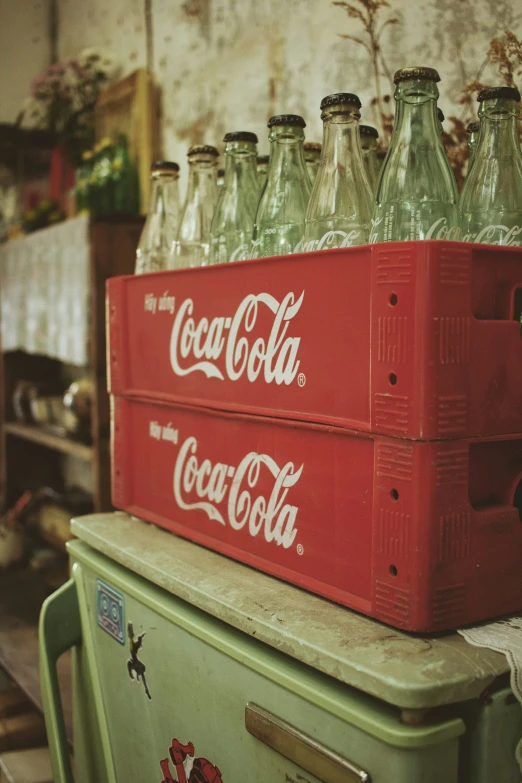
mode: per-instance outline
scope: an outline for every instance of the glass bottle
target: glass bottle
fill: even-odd
[[[439,128],[441,136],[441,138],[444,133],[444,129],[442,124],[445,120],[445,116],[442,110],[438,107],[437,108],[437,117],[439,124]]]
[[[364,164],[359,132],[360,100],[355,94],[342,93],[328,96],[321,101],[321,117],[323,121],[323,138],[320,168],[313,187],[306,215],[304,237],[300,250],[306,251],[366,244],[368,240],[372,203],[372,196]]]
[[[137,168],[132,162],[130,156],[126,134],[119,134],[114,151],[111,174],[113,208],[115,212],[133,214],[138,213],[140,204],[139,179]]]
[[[429,239],[455,239],[459,237],[458,194],[456,181],[440,136],[440,127],[436,111],[436,102],[439,94],[436,84],[440,79],[436,70],[424,67],[403,68],[395,74],[397,111],[389,150],[379,180],[369,242],[398,241]]]
[[[268,169],[269,161],[269,155],[257,156],[256,165],[259,185],[260,193],[264,187],[266,181]]]
[[[503,245],[520,245],[522,241],[522,154],[518,133],[518,121],[521,96],[515,87],[499,87],[482,90],[478,95],[480,124],[480,133],[474,156],[473,165],[464,185],[461,198],[461,224],[463,241]]]
[[[471,166],[473,162],[480,129],[480,122],[473,122],[469,123],[466,129],[468,133],[468,142],[467,144],[469,152],[468,163],[468,174],[471,169]]]
[[[377,147],[378,131],[374,127],[360,124],[359,128],[362,152],[364,165],[372,192],[373,194],[376,189],[381,166],[377,156]]]
[[[225,169],[218,169],[217,172],[217,184],[218,188],[222,187],[224,183],[225,173]]]
[[[210,263],[215,264],[249,258],[254,221],[259,199],[259,186],[256,167],[257,147],[257,135],[249,132],[233,132],[225,134],[225,168],[224,183],[221,189],[211,225]]]
[[[321,144],[313,142],[305,142],[303,146],[305,161],[311,184],[313,185],[316,177],[320,162],[321,154]]]
[[[305,120],[298,115],[277,115],[270,118],[268,124],[271,149],[267,179],[256,213],[251,254],[252,258],[283,255],[292,253],[303,236],[305,214],[310,195],[311,187],[304,159],[303,147]]]
[[[179,173],[179,167],[177,163],[168,161],[160,161],[152,163],[151,168],[152,187],[149,211],[141,235],[136,254],[136,262],[135,273],[140,274],[168,269],[170,265],[170,253],[178,231],[180,211],[178,183]]]
[[[181,216],[177,239],[174,243],[172,249],[171,268],[197,267],[209,265],[210,236],[210,228],[218,196],[218,191],[216,171],[219,152],[214,146],[206,145],[197,145],[190,148],[188,152],[189,176],[187,193]]]

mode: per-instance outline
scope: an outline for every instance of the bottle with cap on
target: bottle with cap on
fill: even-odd
[[[213,145],[197,145],[190,148],[188,152],[189,176],[187,193],[181,216],[177,239],[173,245],[172,253],[171,268],[199,267],[208,265],[209,261],[210,241],[210,229],[218,195],[218,191],[216,171],[219,152]]]
[[[305,142],[303,146],[305,162],[312,186],[313,185],[318,171],[321,157],[321,144],[313,142]]]
[[[173,244],[176,238],[179,222],[179,196],[178,189],[179,167],[177,163],[168,161],[160,161],[152,163],[151,168],[152,187],[149,211],[141,235],[136,254],[135,274],[141,274],[164,270],[170,268],[170,256]]]
[[[512,87],[496,87],[482,90],[478,95],[480,124],[480,133],[474,156],[473,165],[463,187],[460,203],[462,236],[462,241],[503,245],[520,245],[522,241],[522,155],[518,133],[518,122],[521,96],[518,90]]]
[[[430,239],[459,239],[458,196],[456,181],[441,139],[437,108],[439,74],[435,69],[423,67],[412,67],[399,70],[394,76],[396,108],[395,122],[389,150],[379,180],[369,242],[400,241]]]
[[[301,248],[304,252],[330,248],[345,247],[366,244],[368,239],[372,205],[372,195],[363,160],[359,129],[359,123],[361,102],[355,94],[341,93],[328,96],[321,101],[321,115],[323,122],[323,138],[320,168],[314,184],[306,215],[304,236]]]
[[[303,146],[305,121],[300,115],[275,115],[268,120],[269,138],[271,148],[267,180],[256,213],[251,254],[253,258],[291,254],[302,239],[304,228],[304,220],[311,189],[310,181],[305,164]]]
[[[257,134],[245,131],[228,133],[224,136],[225,148],[225,168],[224,183],[221,189],[211,226],[210,264],[217,264],[249,258],[254,221],[259,198],[259,186],[256,167],[257,147]]]
[[[480,128],[480,122],[473,122],[468,124],[466,130],[468,134],[468,140],[467,144],[469,152],[468,163],[468,175],[469,173],[474,159],[474,155],[478,139]]]
[[[373,194],[376,190],[381,164],[377,156],[377,146],[378,132],[376,128],[366,125],[360,125],[359,128],[364,165],[372,192]]]

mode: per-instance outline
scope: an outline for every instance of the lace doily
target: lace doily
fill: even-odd
[[[510,681],[512,692],[522,706],[522,615],[509,618],[471,628],[462,629],[457,631],[471,644],[478,647],[485,647],[505,655],[508,661],[511,670]],[[516,746],[516,758],[522,773],[522,737]]]
[[[45,355],[74,365],[85,366],[88,362],[89,274],[90,257],[88,216],[80,216],[60,224],[11,241],[0,247],[0,303],[2,351],[20,350]]]

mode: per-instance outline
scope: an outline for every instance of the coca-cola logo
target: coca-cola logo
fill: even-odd
[[[476,243],[491,243],[506,246],[520,246],[522,241],[522,227],[516,225],[510,228],[502,224],[489,224],[483,227],[480,231],[463,234],[460,228],[456,227],[448,227],[447,222],[447,218],[441,218],[435,221],[427,232],[426,239],[435,239],[458,240]]]
[[[287,501],[288,492],[300,479],[304,465],[297,469],[291,461],[280,467],[268,454],[249,453],[235,466],[219,462],[213,463],[207,458],[200,460],[198,453],[198,440],[194,437],[188,437],[180,447],[174,470],[173,489],[176,502],[180,509],[187,511],[199,510],[204,512],[210,520],[238,531],[245,528],[252,537],[262,535],[268,543],[273,543],[288,550],[294,543],[297,533],[295,525],[298,508]],[[270,489],[264,494],[259,488],[260,484]]]
[[[319,239],[308,240],[304,238],[298,243],[294,249],[294,253],[310,252],[333,248],[343,248],[350,247],[357,244],[361,244],[361,242],[357,241],[361,234],[361,230],[352,229],[348,232],[337,230],[328,231]]]
[[[297,301],[293,292],[288,293],[281,302],[268,293],[252,294],[245,297],[232,317],[217,316],[210,321],[204,316],[197,321],[194,317],[194,301],[190,298],[185,299],[180,306],[174,320],[170,343],[170,362],[174,373],[180,377],[195,372],[202,372],[207,378],[228,379],[236,381],[245,375],[251,383],[261,376],[266,383],[291,384],[297,375],[300,362],[297,357],[301,338],[288,335],[289,324],[300,310],[304,297],[304,290]],[[274,315],[269,334],[252,339],[252,334],[256,326],[261,306],[266,307]]]

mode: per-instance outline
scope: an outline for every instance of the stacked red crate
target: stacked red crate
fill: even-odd
[[[113,399],[113,501],[116,506],[275,575],[399,627],[419,632],[446,629],[522,608],[522,348],[518,320],[522,304],[522,250],[437,241],[377,245],[109,280],[108,310],[110,389]]]

